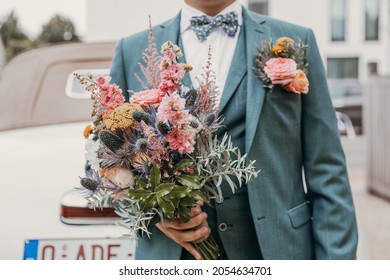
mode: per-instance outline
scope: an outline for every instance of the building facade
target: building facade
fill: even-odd
[[[287,21],[313,29],[330,79],[356,79],[364,84],[370,75],[390,75],[390,69],[390,15],[390,0],[297,0],[293,1],[277,0],[245,0],[245,4],[255,11],[266,13],[272,17]]]

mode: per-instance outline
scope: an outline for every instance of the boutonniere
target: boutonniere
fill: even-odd
[[[300,41],[296,43],[293,39],[286,37],[279,37],[274,44],[271,39],[269,42],[264,43],[262,47],[257,49],[256,58],[257,67],[256,72],[258,76],[263,82],[265,89],[266,87],[271,93],[273,89],[276,86],[283,87],[286,91],[299,94],[305,94],[309,92],[309,82],[307,78],[307,71],[308,65],[305,59],[305,51],[307,46]]]

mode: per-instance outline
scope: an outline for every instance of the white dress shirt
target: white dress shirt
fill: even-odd
[[[181,13],[180,31],[183,44],[183,52],[186,59],[186,63],[192,66],[193,70],[189,72],[192,84],[195,88],[199,86],[196,77],[202,80],[203,68],[207,64],[208,56],[209,46],[212,50],[211,68],[215,72],[218,89],[220,93],[222,93],[226,82],[227,77],[235,50],[243,19],[242,18],[242,7],[239,1],[235,1],[217,15],[236,11],[238,15],[238,21],[239,27],[234,37],[230,37],[224,32],[222,28],[215,28],[210,34],[205,41],[200,41],[191,27],[190,22],[191,17],[204,15],[204,13],[194,8],[183,2],[183,7]]]

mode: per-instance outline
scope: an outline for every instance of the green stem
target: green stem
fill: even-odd
[[[212,236],[210,235],[207,239],[201,242],[194,244],[196,249],[198,250],[201,255],[203,260],[215,260],[219,258],[220,254],[220,253],[218,245]]]

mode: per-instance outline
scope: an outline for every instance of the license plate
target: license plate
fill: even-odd
[[[134,250],[135,248],[134,243],[131,239],[121,238],[103,238],[99,239],[36,239],[26,240],[24,246],[24,260],[125,260],[134,259]]]

